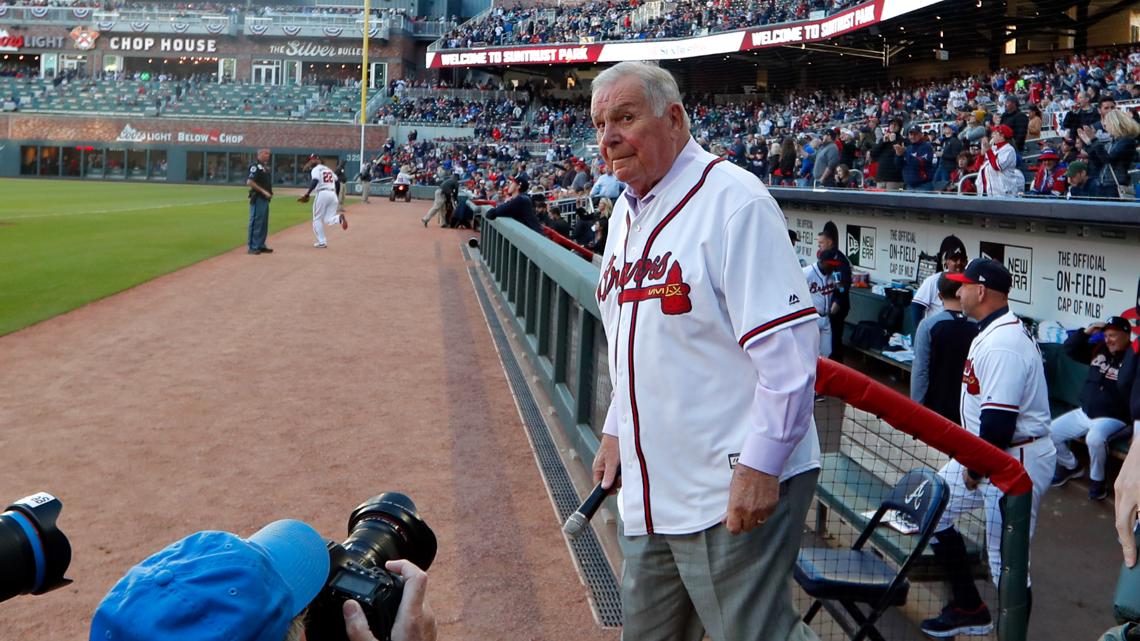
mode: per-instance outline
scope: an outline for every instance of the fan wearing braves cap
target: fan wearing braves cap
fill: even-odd
[[[108,592],[95,611],[89,635],[90,641],[299,641],[303,636],[305,610],[326,584],[330,569],[329,553],[323,538],[307,524],[296,520],[280,520],[267,525],[246,540],[228,532],[202,531],[183,538],[132,567]],[[435,641],[436,632],[435,618],[425,601],[427,574],[407,560],[389,561],[385,568],[404,578],[404,589],[391,637],[393,641]],[[349,641],[375,641],[359,603],[347,600],[343,609]]]
[[[315,248],[326,248],[327,244],[324,229],[325,225],[334,225],[339,224],[344,230],[348,230],[348,222],[344,214],[338,212],[338,180],[334,171],[322,163],[321,156],[312,153],[305,167],[311,167],[311,181],[307,191],[298,201],[304,203],[309,202],[311,194],[315,191],[316,195],[312,206],[313,220],[312,225],[316,239]]]
[[[1060,158],[1056,151],[1050,148],[1044,148],[1038,156],[1038,167],[1029,192],[1036,195],[1059,197],[1066,193],[1067,187],[1065,172],[1067,167],[1064,163],[1060,163]]]
[[[1030,538],[1034,533],[1040,501],[1051,484],[1057,454],[1050,435],[1050,409],[1042,359],[1035,342],[1019,319],[1008,308],[1008,297],[1013,277],[1000,262],[981,258],[971,261],[962,273],[946,274],[946,278],[961,283],[957,296],[965,313],[979,323],[978,334],[970,346],[963,374],[960,395],[961,424],[964,428],[1009,454],[1023,465],[1032,482]],[[1003,493],[977,473],[952,460],[939,471],[951,493],[931,546],[937,560],[943,565],[950,584],[952,599],[939,616],[921,622],[921,630],[932,637],[988,634],[992,629],[992,618],[973,581],[963,537],[953,526],[960,515],[984,507],[986,526],[986,546],[992,581],[997,582],[1001,575],[1002,514],[999,503]]]
[[[1012,129],[1007,125],[999,125],[993,129],[990,138],[983,138],[981,142],[982,162],[979,174],[979,193],[984,196],[1015,196],[1024,190],[1024,176],[1017,168],[1018,163],[1017,152],[1009,142],[1013,135]]]
[[[714,641],[803,641],[817,638],[795,612],[789,583],[819,469],[819,444],[812,416],[819,337],[817,312],[787,236],[785,217],[765,186],[747,170],[703,150],[693,136],[675,79],[656,64],[626,61],[606,69],[594,79],[590,113],[603,159],[627,186],[614,209],[596,294],[607,342],[612,393],[593,466],[594,480],[607,490],[620,485],[623,637],[624,641],[700,641],[706,634]]]
[[[1127,394],[1118,389],[1118,382],[1128,346],[1132,327],[1129,321],[1119,316],[1111,316],[1104,322],[1092,323],[1082,331],[1074,332],[1064,343],[1065,352],[1072,359],[1090,366],[1080,397],[1081,406],[1056,418],[1052,424],[1052,438],[1057,449],[1057,466],[1053,481],[1053,487],[1063,486],[1068,480],[1082,476],[1083,470],[1066,442],[1084,437],[1089,455],[1089,475],[1091,482],[1088,493],[1090,500],[1103,500],[1107,495],[1105,468],[1107,457],[1107,442],[1129,426]],[[1091,339],[1097,334],[1102,334],[1103,341],[1093,343]]]
[[[514,219],[540,234],[544,233],[543,228],[535,212],[534,204],[527,192],[529,188],[529,180],[526,175],[521,173],[509,179],[507,189],[508,200],[489,210],[485,215],[485,219],[490,220],[501,217]]]

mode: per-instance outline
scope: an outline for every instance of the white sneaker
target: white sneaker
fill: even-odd
[[[327,248],[327,244],[325,243],[315,243],[313,246],[316,248]]]

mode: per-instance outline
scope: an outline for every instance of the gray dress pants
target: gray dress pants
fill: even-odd
[[[622,586],[624,624],[622,641],[700,641],[706,632],[713,641],[818,641],[818,637],[804,624],[793,605],[790,581],[806,516],[819,472],[814,470],[796,476],[781,484],[781,497],[776,511],[760,528],[732,536],[722,524],[690,535],[652,535],[620,538],[624,556]]]

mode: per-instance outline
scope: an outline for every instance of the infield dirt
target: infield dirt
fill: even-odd
[[[390,489],[412,496],[441,542],[430,573],[429,598],[440,620],[440,639],[617,639],[617,631],[598,629],[571,561],[469,282],[459,246],[470,234],[420,226],[424,203],[352,206],[350,231],[330,230],[329,249],[316,250],[307,223],[269,237],[275,254],[251,256],[237,249],[0,339],[0,502],[45,489],[63,499],[61,526],[73,542],[72,585],[44,596],[21,596],[1,605],[0,638],[6,641],[69,641],[86,638],[91,614],[106,591],[134,563],[191,532],[214,528],[248,535],[275,518],[301,518],[329,538],[343,539],[349,512],[367,497]]]

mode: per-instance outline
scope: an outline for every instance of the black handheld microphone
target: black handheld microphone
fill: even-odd
[[[563,531],[571,540],[578,537],[599,508],[607,495],[609,494],[609,490],[603,489],[600,481],[575,512],[564,522]],[[614,479],[615,485],[620,476],[620,467]]]

